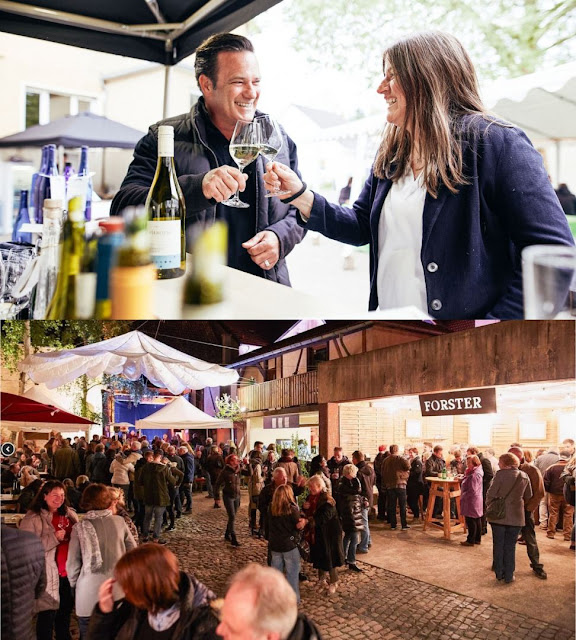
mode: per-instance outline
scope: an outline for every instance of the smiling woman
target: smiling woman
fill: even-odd
[[[277,162],[264,177],[269,188],[280,187],[295,195],[287,200],[300,211],[300,225],[336,240],[358,246],[371,244],[369,309],[397,309],[410,306],[439,319],[466,318],[523,318],[521,252],[525,246],[540,244],[571,245],[575,244],[541,158],[523,132],[489,114],[481,102],[473,63],[457,38],[441,32],[416,33],[390,46],[383,54],[384,78],[377,89],[387,102],[387,125],[369,177],[353,208],[335,205],[305,187],[300,177]]]

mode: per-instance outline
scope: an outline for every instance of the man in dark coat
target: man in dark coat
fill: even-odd
[[[145,512],[143,528],[143,542],[147,542],[153,515],[155,519],[153,541],[163,544],[167,543],[159,537],[160,535],[164,512],[171,501],[167,485],[176,486],[178,479],[170,472],[170,468],[162,463],[163,453],[160,449],[154,453],[152,461],[144,465],[136,481],[143,489],[143,496],[145,507]]]
[[[111,475],[109,471],[110,464],[104,452],[105,444],[99,443],[95,448],[95,453],[88,459],[87,466],[87,474],[91,482],[102,483],[110,486]]]
[[[386,445],[380,445],[377,451],[379,451],[374,460],[374,469],[376,477],[376,481],[375,481],[378,491],[377,516],[377,520],[386,520],[386,491],[382,484],[381,467],[384,460],[389,454]]]
[[[179,456],[184,464],[184,477],[180,489],[180,498],[184,512],[189,513],[192,511],[192,496],[191,489],[194,481],[195,469],[195,465],[196,461],[194,456],[190,454],[185,446],[181,446],[178,450]]]
[[[334,455],[328,460],[327,465],[330,472],[330,478],[332,486],[332,495],[337,502],[339,481],[343,474],[343,470],[344,466],[350,463],[349,459],[344,455],[341,447],[334,447]]]
[[[39,537],[32,533],[2,525],[1,530],[1,636],[3,640],[33,640],[37,637],[32,625],[34,611],[35,599],[39,598],[46,588],[45,555],[44,548]]]
[[[80,473],[80,461],[78,453],[71,447],[68,439],[64,438],[61,443],[61,446],[53,453],[53,473],[54,477],[61,481],[67,478],[69,478],[74,481]]]
[[[228,226],[228,265],[242,271],[290,286],[285,258],[302,239],[305,233],[296,222],[296,209],[277,198],[267,198],[263,179],[265,160],[259,156],[241,172],[229,152],[230,143],[237,120],[250,121],[260,113],[256,109],[260,93],[260,73],[251,42],[243,36],[227,33],[211,36],[196,49],[195,72],[202,95],[190,112],[154,124],[136,146],[132,163],[124,180],[112,203],[111,212],[117,216],[126,206],[144,205],[155,174],[158,151],[158,126],[167,125],[174,127],[175,164],[186,207],[186,226],[215,219],[224,219]],[[281,129],[282,145],[276,159],[297,171],[297,156],[295,143]],[[220,204],[238,190],[243,190],[242,200],[250,206],[240,213],[236,209]]]
[[[242,637],[281,638],[288,640],[321,640],[320,632],[314,623],[304,614],[299,612],[295,593],[282,573],[274,569],[250,562],[233,577],[222,606],[217,634],[225,640],[237,640]]]
[[[373,507],[374,499],[373,489],[376,477],[374,471],[371,466],[367,464],[361,451],[354,451],[352,455],[353,464],[357,467],[358,471],[357,477],[360,481],[362,489],[362,495],[365,500],[362,507],[362,517],[364,528],[361,534],[361,538],[357,548],[356,553],[365,554],[371,546],[371,536],[369,526],[369,515]]]
[[[396,529],[397,524],[396,517],[396,511],[397,503],[399,506],[402,531],[409,528],[406,519],[406,485],[409,474],[410,466],[407,460],[402,457],[398,454],[399,446],[394,444],[390,446],[390,456],[386,458],[382,466],[382,481],[386,487],[388,498],[388,502],[387,507],[391,529]]]

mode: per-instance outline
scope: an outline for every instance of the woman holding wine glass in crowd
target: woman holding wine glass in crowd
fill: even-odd
[[[52,640],[54,631],[56,640],[71,640],[70,629],[70,619],[74,604],[72,592],[67,576],[66,565],[72,527],[78,520],[76,513],[65,504],[65,487],[61,482],[53,480],[45,482],[20,524],[20,528],[36,534],[40,539],[45,549],[46,589],[36,602],[37,621],[36,626],[37,640]]]
[[[265,181],[269,189],[284,188],[292,194],[288,201],[300,211],[300,225],[351,245],[371,244],[369,310],[412,307],[438,318],[523,318],[521,251],[526,246],[538,244],[574,245],[574,241],[540,156],[522,131],[488,113],[481,101],[473,63],[457,38],[437,31],[410,35],[389,47],[383,54],[384,77],[377,90],[387,103],[387,125],[369,177],[352,208],[336,205],[310,190],[292,170],[277,162],[268,165]]]

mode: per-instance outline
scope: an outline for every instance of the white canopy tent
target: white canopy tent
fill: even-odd
[[[199,359],[176,350],[138,331],[132,332],[94,344],[68,350],[38,353],[28,356],[19,365],[19,369],[27,374],[34,382],[43,383],[50,389],[63,385],[85,374],[92,378],[96,378],[104,373],[115,375],[123,375],[128,379],[134,381],[143,375],[155,386],[167,388],[173,395],[178,395],[189,389],[197,390],[209,387],[227,386],[237,382],[238,372]]]
[[[183,397],[179,396],[156,412],[145,418],[136,421],[136,429],[208,429],[227,428],[231,429],[233,425],[232,421],[219,419],[211,416],[205,413],[198,408],[191,404]]]

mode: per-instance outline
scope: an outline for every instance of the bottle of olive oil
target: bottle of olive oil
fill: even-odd
[[[158,162],[156,172],[145,205],[148,218],[148,231],[150,239],[150,252],[153,261],[156,266],[158,279],[165,279],[178,277],[184,275],[186,266],[185,261],[185,203],[177,177],[174,164],[174,130],[172,126],[161,125],[158,129]]]
[[[46,319],[54,320],[65,319],[74,319],[76,312],[76,275],[80,273],[82,260],[85,248],[85,232],[84,201],[81,196],[75,196],[68,201],[68,214],[63,226],[62,241],[59,271],[55,291],[46,313]]]

